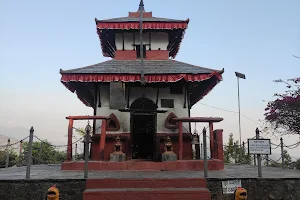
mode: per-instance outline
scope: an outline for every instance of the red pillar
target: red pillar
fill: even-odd
[[[214,137],[213,126],[213,122],[209,122],[209,126],[210,138],[210,144],[211,158],[214,158],[214,139],[215,141]]]
[[[67,154],[67,161],[71,161],[72,159],[72,141],[73,125],[73,119],[69,119],[68,134],[68,139]]]
[[[218,150],[215,152],[216,158],[217,159],[221,160],[223,163],[224,159],[224,155],[223,142],[223,130],[221,129],[217,129],[219,130],[215,130],[215,134],[216,136],[215,141],[216,139],[217,148],[214,148]]]
[[[106,139],[106,127],[107,121],[106,119],[102,119],[101,135],[100,142],[100,160],[102,160],[103,162],[104,158],[104,151]]]
[[[182,122],[178,122],[179,130],[179,160],[182,160],[183,154],[183,132],[182,127],[183,123]]]

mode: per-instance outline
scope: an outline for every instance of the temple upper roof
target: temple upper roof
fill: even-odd
[[[138,12],[129,12],[128,16],[108,19],[100,20],[95,17],[97,32],[99,36],[103,55],[107,57],[115,58],[116,47],[115,42],[116,33],[134,32],[138,32],[142,28],[144,32],[163,32],[168,34],[168,45],[167,49],[169,53],[169,57],[175,58],[179,50],[185,31],[188,27],[189,19],[184,20],[172,19],[157,17],[153,17],[152,12],[146,12],[144,6],[144,2],[140,1]]]
[[[123,17],[107,19],[101,20],[95,19],[96,22],[139,22],[140,20],[140,19],[136,17],[132,17],[128,16],[127,17]],[[189,21],[189,19],[185,20],[172,19],[166,18],[154,17],[150,16],[152,17],[143,17],[143,21],[146,22],[185,22],[185,23]]]

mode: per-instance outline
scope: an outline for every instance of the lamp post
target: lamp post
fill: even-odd
[[[239,116],[239,128],[240,144],[240,146],[242,141],[241,136],[241,124],[240,109],[240,96],[239,85],[239,81],[240,77],[242,79],[246,79],[245,74],[239,73],[240,72],[235,72],[236,77],[237,77],[238,93],[238,108],[239,112],[238,110]]]

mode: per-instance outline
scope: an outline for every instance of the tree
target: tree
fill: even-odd
[[[81,128],[83,127],[75,129],[75,131],[78,135],[82,137],[85,136],[86,132],[85,128]],[[91,130],[93,130],[93,128],[91,125]],[[91,132],[92,134],[92,131]]]
[[[48,142],[47,141],[43,141],[41,142],[33,142],[32,149],[32,164],[55,164],[60,163],[66,160],[66,152],[57,150]],[[26,163],[28,153],[29,143],[27,142],[23,142],[23,151],[21,157],[22,161],[23,160],[22,164],[25,165]]]
[[[17,156],[16,152],[15,152],[11,150],[10,152],[9,150],[9,165],[7,166],[11,167],[17,164]],[[7,155],[6,151],[0,151],[0,168],[4,168],[6,164],[6,153]]]
[[[267,106],[265,110],[266,111],[265,116],[265,120],[270,124],[273,129],[277,129],[277,128],[286,130],[288,134],[300,134],[300,78],[293,78],[295,79],[281,80],[277,80],[274,82],[286,84],[285,85],[289,89],[282,94],[275,94],[276,100],[268,102]]]
[[[85,128],[77,128],[79,129],[75,129],[75,132],[80,136],[84,136],[85,134]]]
[[[224,153],[224,162],[227,163],[231,163],[231,158],[233,158],[234,152],[234,144],[233,136],[232,132],[229,136],[229,140],[227,145],[225,146]]]
[[[224,162],[227,163],[234,163],[251,164],[252,160],[251,155],[247,153],[246,155],[246,149],[245,151],[244,146],[240,146],[238,141],[234,142],[233,134],[231,133],[229,136],[229,140],[227,145],[225,146],[224,153]]]
[[[284,163],[284,167],[287,168],[294,168],[294,164],[293,166],[291,157],[287,151],[288,150],[284,150],[283,153]],[[275,161],[271,160],[270,165],[272,167],[282,167],[282,163]]]
[[[295,165],[294,165],[296,169],[300,170],[300,159],[298,159],[295,163]]]

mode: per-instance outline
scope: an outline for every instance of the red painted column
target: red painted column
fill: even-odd
[[[106,139],[106,127],[107,121],[108,120],[104,119],[102,121],[101,133],[100,144],[100,160],[102,160],[103,162],[104,158],[104,151]]]
[[[68,132],[68,139],[67,154],[67,161],[71,161],[72,159],[72,141],[73,125],[73,119],[69,119]]]
[[[209,126],[210,138],[210,144],[211,158],[214,158],[214,154],[215,156],[214,151],[214,139],[215,141],[214,137],[213,126],[213,122],[209,122]]]
[[[183,135],[182,124],[183,124],[182,122],[178,122],[179,130],[179,160],[182,160],[183,154]]]
[[[219,130],[215,130],[216,140],[215,138],[217,145],[217,152],[215,153],[216,157],[216,159],[218,159],[222,161],[223,163],[224,159],[224,155],[223,142],[223,130],[221,129],[217,129]]]

